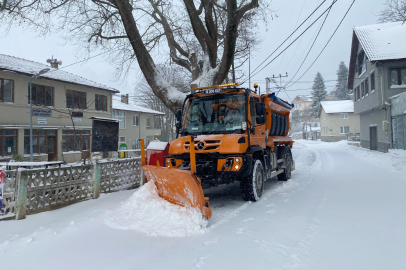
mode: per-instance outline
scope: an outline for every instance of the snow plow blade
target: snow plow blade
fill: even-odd
[[[208,198],[205,198],[201,186],[190,172],[190,171],[175,169],[169,169],[165,167],[160,167],[149,165],[143,165],[142,169],[149,180],[153,180],[157,188],[159,196],[171,203],[186,207],[198,208],[206,219],[211,218],[211,211],[208,205]]]
[[[158,195],[169,202],[175,204],[185,207],[192,207],[198,209],[207,220],[211,217],[211,210],[209,207],[209,198],[205,198],[201,184],[201,180],[195,175],[195,156],[193,149],[191,152],[191,171],[164,167],[160,167],[158,162],[156,166],[150,165],[145,165],[145,157],[144,153],[141,153],[142,159],[142,169],[147,179],[154,182],[157,188]],[[141,149],[143,149],[143,142],[141,142]],[[192,137],[192,145],[194,145]]]

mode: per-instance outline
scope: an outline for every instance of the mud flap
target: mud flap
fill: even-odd
[[[169,202],[175,204],[186,207],[198,208],[206,219],[210,218],[212,213],[209,207],[209,199],[204,197],[204,194],[200,183],[200,179],[194,175],[189,171],[149,165],[145,165],[141,167],[147,178],[154,181],[158,191],[158,195]]]

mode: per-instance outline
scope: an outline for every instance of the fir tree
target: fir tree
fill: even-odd
[[[347,87],[348,79],[348,74],[349,72],[347,67],[343,61],[339,63],[339,67],[336,74],[337,74],[337,81],[335,95],[337,100],[348,100],[350,99],[348,85]]]
[[[324,80],[321,74],[318,72],[315,77],[314,82],[312,88],[313,101],[312,104],[310,111],[312,116],[317,118],[318,117],[318,113],[319,107],[320,102],[324,100],[327,94],[325,85]]]

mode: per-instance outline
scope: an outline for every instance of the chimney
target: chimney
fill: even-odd
[[[47,63],[50,63],[51,67],[57,69],[59,68],[59,65],[62,65],[62,61],[58,61],[57,59],[53,59],[53,55],[51,59],[47,59]]]
[[[127,94],[125,95],[121,95],[121,102],[127,104],[129,104],[129,95]]]

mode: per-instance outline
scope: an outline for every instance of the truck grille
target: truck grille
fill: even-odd
[[[194,142],[195,150],[198,151],[214,150],[219,148],[221,141],[222,140],[208,140],[204,141],[195,140]],[[185,142],[184,146],[186,150],[189,150],[190,144],[189,142]],[[199,142],[203,142],[205,147],[201,148],[201,143],[199,149]]]

